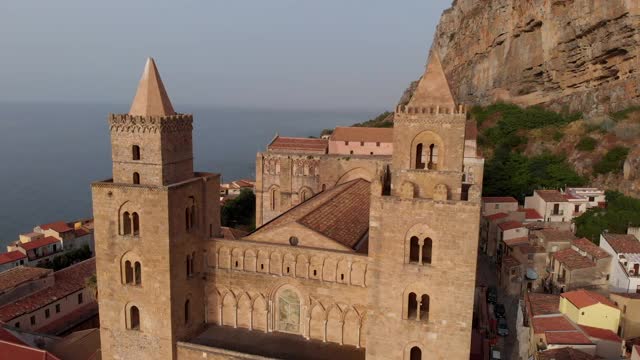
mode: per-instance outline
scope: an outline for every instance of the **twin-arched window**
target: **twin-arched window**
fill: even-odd
[[[407,299],[407,306],[406,319],[413,320],[424,321],[428,321],[429,313],[430,299],[429,295],[425,294],[418,295],[414,292],[410,292]]]
[[[432,258],[432,249],[433,243],[432,239],[428,237],[424,239],[420,240],[417,236],[411,236],[409,243],[409,263],[426,264],[431,264]]]
[[[437,169],[438,149],[437,145],[432,143],[425,149],[422,143],[416,144],[415,157],[415,169]],[[424,153],[426,149],[426,154]]]
[[[121,233],[124,235],[128,235],[139,236],[140,228],[140,223],[139,216],[136,211],[132,213],[124,212],[122,216],[122,229]]]
[[[131,261],[127,260],[124,265],[125,269],[125,284],[132,285],[141,285],[141,266],[140,262],[136,261],[133,266]]]

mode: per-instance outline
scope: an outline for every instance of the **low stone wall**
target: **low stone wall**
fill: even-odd
[[[196,344],[181,342],[177,342],[177,360],[200,360],[204,359],[211,360],[231,360],[242,359],[265,360],[273,360],[275,359],[260,356],[241,353],[233,351],[216,348]]]

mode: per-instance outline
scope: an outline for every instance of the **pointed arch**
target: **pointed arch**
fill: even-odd
[[[310,311],[309,320],[309,338],[325,341],[325,323],[326,315],[325,310],[321,303],[317,302],[313,305]]]
[[[343,328],[343,313],[339,306],[333,305],[327,310],[327,321],[326,325],[327,341],[342,344],[343,342],[342,332]]]
[[[343,336],[343,344],[348,345],[359,347],[361,342],[359,340],[360,336],[360,329],[361,321],[360,316],[355,309],[349,308],[346,312],[344,317]]]
[[[265,299],[261,294],[254,299],[252,310],[252,327],[254,330],[267,331],[267,319],[268,315],[267,308],[267,303]]]
[[[415,169],[424,169],[439,170],[442,168],[441,164],[444,157],[444,150],[442,138],[436,133],[429,130],[425,130],[416,135],[412,141],[410,147],[410,168]]]
[[[232,291],[228,291],[223,295],[222,302],[222,324],[224,325],[236,327],[236,322],[237,318],[236,317],[237,303],[236,298]]]
[[[251,327],[252,306],[252,302],[250,296],[246,293],[242,293],[238,298],[237,315],[238,319],[237,322],[237,326],[240,327],[250,329]]]

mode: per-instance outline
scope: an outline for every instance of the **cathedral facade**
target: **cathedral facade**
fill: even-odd
[[[464,107],[456,105],[436,54],[432,55],[411,102],[395,109],[393,129],[345,131],[331,139],[274,138],[267,150],[256,155],[257,230],[242,238],[223,238],[220,224],[219,175],[193,171],[192,115],[175,113],[153,60],[148,61],[129,114],[109,115],[114,179],[92,183],[102,347],[104,359],[469,359],[483,164],[475,149],[475,127],[468,122]]]

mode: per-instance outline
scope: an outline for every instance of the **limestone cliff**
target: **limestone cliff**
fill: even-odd
[[[443,13],[435,35],[433,48],[440,56],[452,88],[458,101],[468,104],[484,104],[500,100],[512,102],[522,105],[543,104],[557,110],[564,109],[586,113],[615,111],[640,103],[640,0],[457,0]]]

